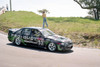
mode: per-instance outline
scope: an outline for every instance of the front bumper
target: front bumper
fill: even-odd
[[[73,47],[74,46],[67,47],[69,46],[60,46],[60,47],[63,51],[67,50],[71,50]]]
[[[58,48],[58,50],[62,51],[71,50],[73,48],[73,44],[71,43],[69,44],[59,45]]]

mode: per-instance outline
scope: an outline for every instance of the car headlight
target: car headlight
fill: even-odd
[[[64,45],[64,43],[61,43],[61,45]]]
[[[69,38],[68,37],[67,42],[71,42],[73,41]]]

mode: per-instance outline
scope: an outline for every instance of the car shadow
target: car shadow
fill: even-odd
[[[18,46],[12,43],[7,43],[7,45],[17,47],[27,49],[39,51],[42,52],[40,51],[44,52],[48,52],[61,54],[68,54],[74,52],[73,50],[62,51],[58,51],[52,52],[46,49],[35,46],[31,45],[22,45]]]

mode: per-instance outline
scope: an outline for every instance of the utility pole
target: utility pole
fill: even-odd
[[[10,1],[10,11],[12,11],[12,5],[11,0]]]

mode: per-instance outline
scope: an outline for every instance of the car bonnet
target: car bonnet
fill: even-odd
[[[48,36],[46,37],[57,41],[65,42],[69,42],[70,41],[71,43],[71,39],[63,37],[63,36],[58,35],[54,35],[52,36]]]

